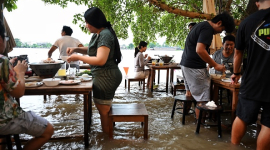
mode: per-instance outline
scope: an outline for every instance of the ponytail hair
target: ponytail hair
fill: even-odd
[[[135,49],[134,58],[135,58],[139,51],[140,51],[138,47],[135,47]]]
[[[121,62],[122,56],[120,49],[120,47],[119,42],[114,30],[113,29],[110,22],[106,20],[106,18],[104,14],[100,9],[96,7],[91,7],[93,8],[90,8],[85,12],[84,17],[87,23],[88,23],[98,29],[102,28],[103,27],[109,29],[109,31],[113,34],[114,38],[114,43],[115,45],[114,50],[115,48],[114,55],[114,60],[116,64],[119,64]]]
[[[144,41],[140,41],[139,46],[135,48],[134,59],[139,51],[140,51],[141,47],[146,47],[148,43]]]

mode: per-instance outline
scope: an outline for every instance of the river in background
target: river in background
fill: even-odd
[[[188,150],[193,150],[197,149],[206,150],[235,150],[256,149],[256,125],[249,126],[246,134],[240,146],[235,146],[230,143],[230,128],[223,128],[222,134],[222,138],[218,138],[217,133],[217,127],[201,127],[200,134],[195,134],[196,125],[193,115],[186,116],[186,125],[181,125],[181,115],[175,112],[174,119],[171,119],[171,112],[174,100],[172,95],[169,93],[155,91],[151,92],[147,90],[143,92],[142,87],[138,87],[138,83],[132,82],[130,93],[124,87],[124,79],[116,92],[113,103],[144,103],[147,109],[149,116],[148,130],[149,138],[146,142],[143,139],[143,129],[139,123],[127,122],[116,122],[114,133],[114,140],[109,140],[107,136],[102,133],[98,112],[93,103],[93,115],[89,141],[90,145],[88,149],[97,149],[101,150],[116,149],[126,150],[127,149],[154,149],[163,150],[167,149]],[[52,123],[55,129],[54,137],[74,136],[76,138],[64,138],[51,140],[42,147],[42,149],[84,149],[83,134],[83,95],[54,95],[48,96],[46,102],[43,98],[43,94],[39,96],[23,96],[21,99],[21,107],[25,110],[31,110],[35,112],[48,120]],[[30,62],[38,62],[47,58],[48,49],[27,49],[15,48],[8,56],[15,56],[27,54]],[[133,73],[133,66],[134,50],[122,50],[123,60],[119,65],[120,69],[125,76],[123,66],[130,66],[129,74]],[[174,55],[174,61],[180,62],[182,51],[165,51],[147,50],[146,53],[153,57],[156,55],[166,55],[170,56]],[[165,89],[165,72],[161,71],[159,90]],[[222,114],[222,123],[226,124],[230,122],[230,114]],[[51,58],[57,59],[59,53],[55,52]],[[31,138],[26,135],[21,135],[21,138],[26,139]],[[223,102],[227,102],[224,91],[224,98]],[[177,94],[185,94],[179,90]]]

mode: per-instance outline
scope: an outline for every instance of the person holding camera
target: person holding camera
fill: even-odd
[[[25,82],[24,78],[25,72],[28,66],[26,60],[20,61],[20,59],[15,67],[12,66],[16,58],[10,60],[5,56],[3,55],[5,51],[6,43],[9,38],[5,34],[5,29],[3,24],[1,20],[0,21],[0,81],[0,135],[17,134],[26,133],[35,137],[30,140],[24,145],[24,149],[28,149],[35,150],[39,149],[50,139],[54,132],[53,126],[45,119],[37,115],[31,111],[24,111],[19,105],[15,99],[20,97],[24,95],[25,89]]]

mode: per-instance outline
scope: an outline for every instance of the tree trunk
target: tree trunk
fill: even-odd
[[[253,13],[257,11],[258,9],[255,3],[256,3],[256,0],[249,0],[248,4],[246,8],[246,12],[245,10],[246,13],[243,17],[242,19],[246,18],[248,16]]]

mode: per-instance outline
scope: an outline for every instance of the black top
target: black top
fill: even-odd
[[[247,65],[243,75],[239,94],[239,98],[243,98],[246,99],[259,101],[270,102],[270,94],[269,90],[270,80],[270,71],[269,67],[270,63],[270,8],[264,10],[260,10],[252,14],[243,21],[242,21],[240,25],[237,33],[236,44],[236,50],[247,50]]]
[[[182,57],[180,64],[186,67],[197,69],[206,68],[206,62],[202,60],[198,54],[196,52],[196,47],[197,43],[202,43],[206,45],[206,49],[207,51],[210,46],[213,38],[214,31],[212,27],[209,23],[210,22],[204,21],[206,22],[202,22],[193,27],[192,29],[189,33],[186,39],[184,51]]]

